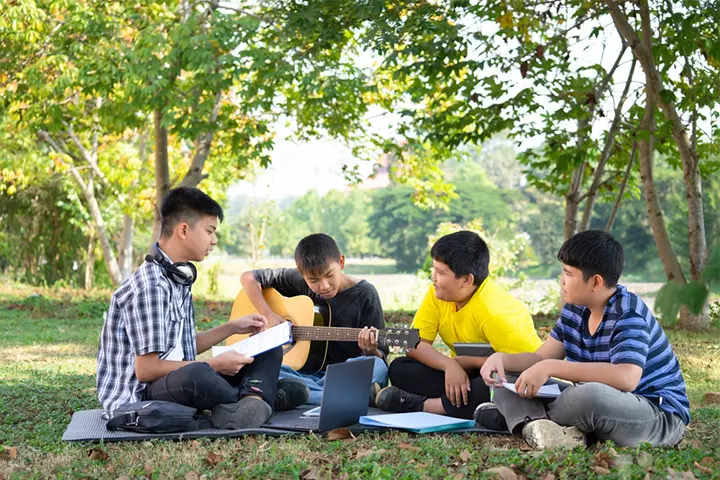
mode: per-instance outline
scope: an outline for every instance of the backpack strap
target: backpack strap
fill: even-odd
[[[137,425],[137,418],[138,416],[136,412],[126,412],[126,413],[114,416],[107,423],[107,429],[112,430],[116,430],[121,427],[128,425],[132,426]]]

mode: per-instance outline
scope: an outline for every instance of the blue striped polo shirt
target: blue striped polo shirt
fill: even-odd
[[[626,287],[618,285],[616,291],[606,305],[603,318],[594,335],[590,334],[588,326],[590,311],[588,307],[569,304],[564,305],[560,318],[551,332],[551,336],[564,344],[567,360],[578,362],[603,362],[615,364],[633,364],[643,368],[643,373],[639,383],[633,393],[650,399],[663,410],[680,416],[686,425],[690,420],[690,407],[686,392],[686,387],[679,363],[662,328],[646,304],[636,295],[627,291]]]

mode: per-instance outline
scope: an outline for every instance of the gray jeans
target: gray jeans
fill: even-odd
[[[620,446],[634,447],[641,443],[646,442],[654,446],[663,445],[676,445],[681,439],[686,428],[680,416],[666,412],[644,397],[628,392],[623,392],[601,383],[585,383],[566,388],[556,400],[522,398],[513,392],[500,388],[495,389],[494,398],[496,406],[505,419],[511,432],[529,420],[549,419],[562,426],[574,426],[587,434],[591,442],[610,440]]]

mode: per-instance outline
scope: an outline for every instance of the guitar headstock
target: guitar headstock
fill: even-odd
[[[420,341],[419,331],[416,329],[410,328],[406,326],[401,326],[397,327],[394,327],[382,329],[378,331],[378,344],[384,346],[401,351],[407,351],[416,348]]]

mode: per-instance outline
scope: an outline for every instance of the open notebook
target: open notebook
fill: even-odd
[[[286,322],[270,328],[258,334],[252,336],[228,346],[216,346],[212,347],[212,355],[217,356],[229,350],[234,350],[248,357],[253,357],[279,346],[292,342],[291,322]]]
[[[360,417],[359,423],[362,425],[379,427],[396,428],[410,431],[416,433],[428,433],[466,428],[470,428],[475,425],[475,421],[422,412],[364,416]]]

